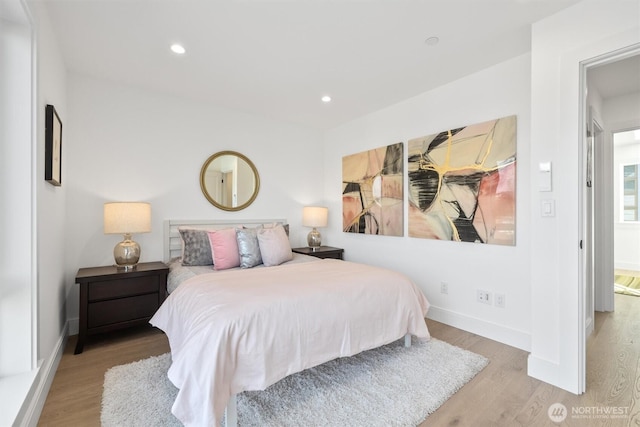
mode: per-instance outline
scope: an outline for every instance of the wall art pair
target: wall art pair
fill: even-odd
[[[515,246],[516,120],[515,115],[408,140],[408,233],[411,237]],[[343,157],[343,232],[399,236],[404,235],[404,143],[395,144]]]

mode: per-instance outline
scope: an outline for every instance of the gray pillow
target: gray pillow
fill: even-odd
[[[194,266],[213,265],[213,260],[211,246],[207,232],[207,230],[195,229],[179,229],[180,234],[183,242],[182,264],[186,266]]]
[[[262,264],[262,259],[259,245],[256,230],[256,228],[236,228],[236,236],[240,260],[240,268],[250,268],[260,264]]]

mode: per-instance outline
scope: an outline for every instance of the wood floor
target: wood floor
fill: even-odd
[[[527,352],[433,321],[426,321],[434,337],[490,358],[490,364],[427,419],[419,427],[442,426],[640,426],[640,298],[622,295],[615,295],[616,311],[612,313],[596,313],[595,333],[589,338],[587,353],[587,393],[577,396],[527,376]],[[38,426],[99,426],[102,388],[104,373],[111,367],[170,351],[166,338],[160,331],[145,327],[102,336],[91,337],[82,354],[73,356],[76,336],[70,337],[40,418]],[[553,423],[548,416],[549,406],[556,403],[562,403],[568,410],[568,417],[561,423]],[[605,411],[623,413],[617,418],[604,415]]]

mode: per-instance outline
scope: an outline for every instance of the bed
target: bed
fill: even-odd
[[[297,254],[290,260],[273,266],[269,261],[268,246],[262,246],[265,263],[249,268],[230,268],[216,271],[212,267],[197,269],[173,290],[150,322],[167,334],[171,349],[172,363],[168,373],[169,378],[179,390],[171,412],[186,426],[219,425],[224,414],[228,425],[234,425],[236,421],[235,395],[247,390],[263,390],[286,376],[340,357],[348,357],[405,338],[405,345],[410,345],[411,335],[425,341],[430,338],[424,318],[430,304],[414,283],[402,274],[379,267],[332,259],[320,259]],[[182,243],[178,230],[187,227],[212,230],[222,230],[271,226],[285,220],[260,220],[236,222],[170,221],[165,222],[165,261],[176,260],[181,255]],[[257,231],[261,236],[282,235],[281,225],[274,226],[277,231]],[[214,246],[214,261],[221,248]]]

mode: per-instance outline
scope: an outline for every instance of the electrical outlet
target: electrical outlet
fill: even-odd
[[[495,305],[496,307],[505,308],[506,300],[505,294],[502,294],[496,293],[495,298]]]
[[[440,289],[442,294],[448,294],[448,283],[446,282],[441,282],[441,287]]]
[[[491,304],[491,293],[483,290],[477,290],[477,295],[476,300],[479,302],[486,304]]]

